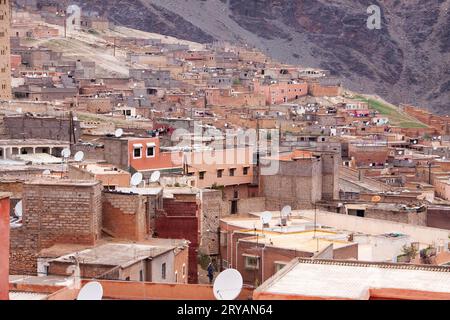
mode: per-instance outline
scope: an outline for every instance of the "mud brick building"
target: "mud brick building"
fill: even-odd
[[[10,259],[10,274],[28,274],[35,275],[37,271],[37,256],[40,250],[57,244],[65,243],[87,245],[94,245],[101,235],[101,183],[96,181],[50,180],[36,180],[25,183],[23,187],[23,217],[22,225],[11,230]]]
[[[185,239],[190,242],[189,249],[189,264],[188,283],[198,283],[197,266],[197,258],[200,240],[200,220],[199,213],[200,205],[195,194],[174,194],[172,198],[164,198],[163,208],[164,212],[157,214],[155,221],[155,228],[154,235],[160,238],[179,239]]]
[[[273,168],[278,170],[273,174],[261,174],[260,179],[260,195],[266,198],[266,209],[271,210],[279,210],[286,205],[290,205],[294,209],[311,208],[313,204],[323,200],[336,200],[339,196],[339,164],[341,158],[339,152],[317,152],[298,150],[293,152],[274,157],[265,158],[263,161],[263,167]]]

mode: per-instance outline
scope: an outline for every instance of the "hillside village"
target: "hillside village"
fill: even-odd
[[[320,298],[331,297],[358,299],[385,298],[393,299],[450,298],[450,118],[426,111],[425,106],[393,105],[377,96],[346,90],[341,80],[326,70],[279,63],[254,48],[221,42],[200,44],[118,26],[97,12],[85,12],[74,4],[66,8],[56,1],[28,1],[21,7],[10,8],[9,1],[0,2],[2,13],[0,40],[0,218],[0,299],[74,299],[81,285],[94,278],[102,284],[106,299],[214,299],[207,273],[210,262],[214,267],[214,277],[223,270],[234,267],[242,275],[244,287],[238,299]],[[339,276],[353,277],[363,288],[352,296],[339,286]],[[366,272],[377,270],[384,280],[397,274],[394,283],[384,283],[375,291]],[[438,287],[429,286],[435,279],[444,279]],[[300,273],[307,272],[311,277],[303,280]]]

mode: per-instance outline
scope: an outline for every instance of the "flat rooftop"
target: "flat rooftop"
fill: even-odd
[[[68,141],[66,142],[57,140],[39,139],[28,139],[24,140],[18,139],[8,139],[6,140],[0,140],[0,147],[5,146],[20,146],[24,145],[29,146],[35,146],[33,145],[39,146],[43,145],[45,146],[49,145],[50,146],[69,146],[70,143]]]
[[[80,169],[82,169],[94,174],[109,175],[126,174],[130,174],[126,171],[118,168],[112,165],[104,164],[92,164],[94,163],[87,164],[81,163],[83,164],[72,165]]]
[[[91,180],[76,180],[68,179],[46,178],[37,178],[39,179],[29,180],[31,181],[26,181],[25,184],[34,185],[41,185],[74,186],[85,186],[87,187],[94,186],[101,183],[99,181]]]
[[[427,267],[411,265],[400,265],[380,263],[370,263],[348,262],[328,260],[316,260],[298,259],[263,284],[257,291],[262,293],[285,296],[295,296],[307,298],[337,298],[365,300],[370,297],[369,289],[390,289],[411,290],[447,294],[450,298],[450,268],[442,267]]]
[[[88,249],[71,254],[66,255],[53,260],[57,262],[72,263],[73,261],[70,257],[76,254],[78,259],[81,264],[92,264],[127,267],[137,262],[150,257],[155,257],[163,253],[175,248],[175,246],[159,246],[146,244],[122,243],[108,243],[97,247]]]
[[[271,247],[276,247],[312,253],[320,252],[332,244],[334,249],[337,249],[357,244],[354,242],[347,241],[347,234],[335,232],[329,232],[318,230],[316,232],[312,231],[307,231],[285,234],[277,234],[267,233],[253,237],[241,239],[243,241],[257,243],[262,243]]]

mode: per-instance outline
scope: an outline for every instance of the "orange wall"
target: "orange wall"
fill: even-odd
[[[9,222],[10,202],[9,197],[0,197],[0,300],[8,300],[9,298],[8,287],[9,289],[9,243],[10,245],[9,236]]]
[[[150,170],[158,170],[176,168],[181,168],[181,163],[177,163],[177,161],[172,161],[172,153],[160,152],[159,148],[160,146],[160,142],[158,138],[137,138],[128,140],[128,150],[129,162],[130,166],[139,171]],[[135,159],[133,152],[133,144],[143,144],[141,158]],[[147,157],[147,143],[154,143],[156,147],[155,148],[155,157]]]

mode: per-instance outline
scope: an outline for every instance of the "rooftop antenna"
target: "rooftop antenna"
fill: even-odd
[[[71,153],[71,152],[69,148],[66,148],[62,150],[61,154],[62,158],[66,159],[70,157]]]
[[[266,211],[261,214],[260,219],[262,223],[262,229],[264,229],[264,227],[268,227],[270,222],[272,218],[272,213],[268,211]]]
[[[156,171],[154,172],[153,172],[150,178],[150,182],[153,183],[159,182],[160,177],[161,175],[160,171]]]
[[[281,226],[286,226],[287,224],[287,220],[290,215],[292,211],[291,206],[287,205],[283,207],[280,213]]]
[[[138,172],[132,175],[130,183],[132,186],[134,191],[136,189],[138,185],[142,182],[143,178],[143,177],[142,173]]]
[[[116,138],[120,138],[123,134],[123,129],[120,128],[115,131],[115,136]]]
[[[84,153],[83,151],[79,151],[75,154],[74,159],[76,162],[80,162],[83,161],[84,157]]]
[[[88,283],[80,290],[78,295],[77,300],[92,300],[90,301],[97,300],[102,300],[103,296],[103,288],[101,284],[98,282],[94,281]]]
[[[237,298],[242,291],[243,283],[243,279],[240,273],[235,269],[227,269],[219,274],[216,279],[213,286],[213,291],[214,295],[217,300],[233,300]]]
[[[69,148],[66,148],[62,150],[61,155],[62,158],[61,163],[62,167],[61,174],[61,178],[63,178],[64,167],[64,163],[67,161],[71,154],[71,152]]]
[[[23,204],[22,200],[20,201],[16,204],[16,205],[14,209],[14,213],[17,218],[21,219],[23,214]]]

